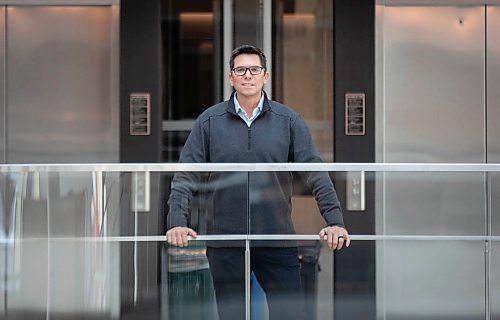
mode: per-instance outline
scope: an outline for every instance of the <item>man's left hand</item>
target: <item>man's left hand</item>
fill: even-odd
[[[346,229],[342,227],[338,226],[328,226],[324,228],[318,233],[322,240],[326,235],[328,245],[330,249],[335,250],[339,250],[343,248],[343,246],[349,247],[350,243],[350,238],[348,233]]]

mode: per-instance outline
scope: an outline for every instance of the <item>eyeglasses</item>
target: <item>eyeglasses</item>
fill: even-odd
[[[265,71],[265,68],[258,66],[252,66],[250,67],[236,67],[232,69],[232,71],[235,75],[239,76],[243,76],[246,74],[247,70],[249,70],[251,75],[256,75],[261,74],[264,69]]]

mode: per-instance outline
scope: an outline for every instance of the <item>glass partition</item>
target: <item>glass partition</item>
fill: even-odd
[[[355,295],[356,287],[373,286],[376,317],[388,319],[422,318],[445,319],[481,319],[498,316],[499,252],[500,244],[497,206],[499,165],[432,164],[420,165],[383,164],[121,164],[117,165],[53,165],[0,166],[0,211],[0,317],[8,319],[90,318],[103,319],[125,319],[135,316],[151,319],[301,319],[354,319],[355,315],[345,315],[338,311],[345,305],[370,297]],[[333,252],[318,235],[333,207],[323,204],[320,185],[334,181],[352,242],[349,248]],[[364,185],[376,185],[374,202],[365,200],[365,210],[348,210],[343,176],[366,171]],[[167,244],[166,229],[183,223],[197,232],[183,247]],[[348,228],[352,215],[376,215],[376,234],[363,234]],[[372,248],[368,260],[366,247]],[[183,203],[185,194],[191,199]]]
[[[487,201],[485,203],[486,191],[486,174],[481,172],[389,172],[379,173],[378,179],[384,182],[383,193],[380,198],[384,200],[384,212],[385,218],[384,229],[386,234],[429,235],[484,235],[485,230]]]

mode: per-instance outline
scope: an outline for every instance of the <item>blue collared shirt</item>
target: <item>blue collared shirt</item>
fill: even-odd
[[[237,99],[237,97],[235,93],[233,100],[234,99],[235,110],[238,115],[244,120],[248,127],[250,127],[252,123],[255,119],[262,111],[263,108],[264,94],[262,94],[258,104],[256,108],[253,111],[253,115],[249,118],[245,111],[242,109]]]

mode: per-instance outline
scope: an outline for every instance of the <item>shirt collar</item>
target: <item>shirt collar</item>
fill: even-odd
[[[261,97],[257,106],[253,111],[253,115],[255,115],[261,112],[263,108],[264,96],[263,92],[261,95]],[[236,113],[238,114],[240,111],[245,113],[245,112],[241,107],[237,99],[237,95],[235,92],[233,99]]]

